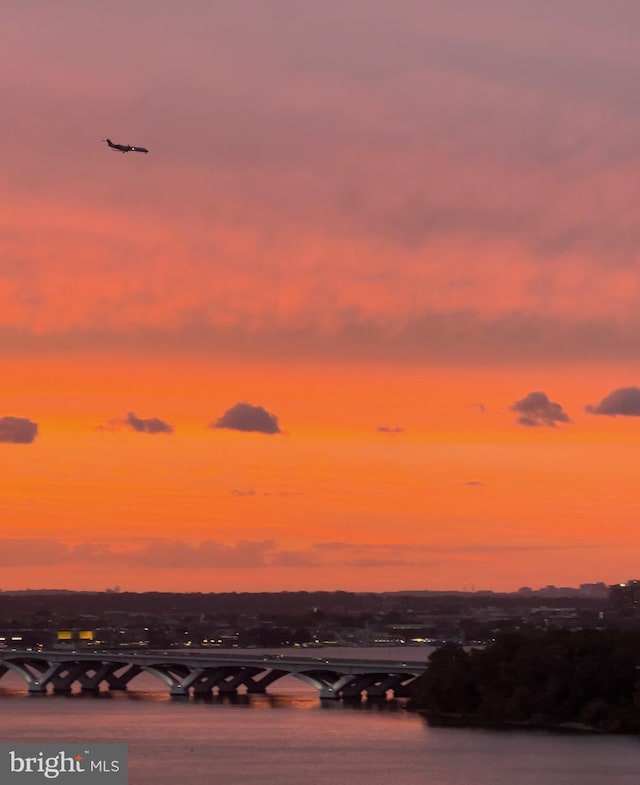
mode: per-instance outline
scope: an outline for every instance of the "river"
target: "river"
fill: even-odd
[[[405,711],[401,702],[345,704],[338,702],[320,702],[315,691],[290,678],[273,684],[269,695],[240,696],[236,699],[172,700],[154,680],[142,676],[132,682],[128,694],[28,696],[22,685],[7,675],[0,680],[0,742],[126,742],[129,746],[129,784],[134,785],[213,785],[286,785],[531,785],[637,785],[640,780],[640,741],[634,737],[588,736],[550,733],[539,731],[497,732],[482,730],[431,728],[418,716]],[[388,657],[389,650],[350,650],[352,656]],[[419,649],[394,650],[396,658],[419,659]],[[344,652],[329,651],[330,656],[344,656]]]

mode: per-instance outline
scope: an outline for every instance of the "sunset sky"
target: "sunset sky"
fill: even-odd
[[[640,61],[638,0],[508,0],[322,0],[110,0],[6,1],[0,34],[0,589],[46,588],[199,591],[506,589],[640,578]],[[149,147],[149,154],[113,152],[101,139]]]

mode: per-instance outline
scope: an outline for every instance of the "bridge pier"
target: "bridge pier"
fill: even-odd
[[[341,691],[341,696],[343,700],[356,701],[360,701],[362,698],[362,692],[359,688],[355,687],[346,687]]]
[[[128,682],[137,675],[142,672],[142,668],[136,665],[130,665],[125,672],[119,675],[115,674],[116,667],[105,677],[110,691],[127,691]]]
[[[201,682],[195,682],[192,686],[194,696],[203,697],[208,697],[212,696],[213,692],[213,687],[211,683],[205,680]]]
[[[387,700],[387,691],[393,690],[398,683],[397,677],[393,676],[388,676],[385,678],[376,678],[366,687],[367,699],[370,700]]]
[[[376,688],[371,688],[366,691],[367,701],[387,701],[387,691],[379,687],[374,687]]]
[[[288,671],[275,668],[262,675],[256,674],[246,680],[247,692],[250,694],[266,694],[266,688],[280,678],[287,675]]]
[[[233,695],[237,694],[237,686],[242,680],[242,673],[238,674],[234,674],[232,669],[227,668],[199,668],[194,670],[183,677],[179,683],[188,691],[192,688],[194,694],[202,697],[213,696],[214,690],[217,686],[219,694]]]
[[[116,667],[112,664],[102,663],[91,663],[89,667],[84,670],[78,677],[82,692],[99,692],[100,684],[104,681],[113,676]]]
[[[236,695],[239,687],[245,685],[248,690],[255,684],[254,677],[260,670],[253,668],[242,668],[238,673],[232,674],[221,680],[217,684],[220,695]]]
[[[57,694],[69,694],[72,690],[72,685],[85,671],[85,667],[81,664],[62,663],[49,678],[53,686],[53,692]]]

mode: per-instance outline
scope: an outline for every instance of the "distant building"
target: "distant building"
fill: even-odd
[[[586,583],[580,584],[578,591],[581,596],[601,599],[605,599],[608,597],[610,589],[604,582],[598,582],[594,583]]]
[[[0,648],[12,648],[19,649],[50,645],[52,641],[52,636],[47,630],[37,629],[29,628],[31,629],[8,629],[0,630]]]
[[[626,582],[610,586],[609,591],[609,604],[612,610],[624,616],[636,616],[640,615],[640,580],[630,580]]]
[[[56,631],[56,647],[68,647],[84,646],[93,644],[95,639],[95,635],[93,630],[64,629]]]

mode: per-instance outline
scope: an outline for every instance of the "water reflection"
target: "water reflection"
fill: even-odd
[[[304,710],[315,709],[337,711],[381,712],[393,713],[404,709],[407,700],[390,698],[368,698],[364,695],[359,698],[344,699],[340,700],[320,699],[315,691],[300,693],[253,693],[241,692],[234,694],[217,694],[174,696],[165,691],[144,690],[88,691],[29,693],[22,689],[12,689],[2,688],[0,692],[1,700],[18,701],[35,699],[50,701],[97,701],[159,703],[163,702],[190,705],[208,705],[216,707],[232,706],[259,709],[292,709]]]
[[[358,711],[381,712],[396,712],[404,708],[407,702],[403,700],[391,699],[382,700],[380,699],[363,699],[359,700],[342,700],[338,701],[332,700],[320,700],[320,708],[329,710],[334,709]]]

